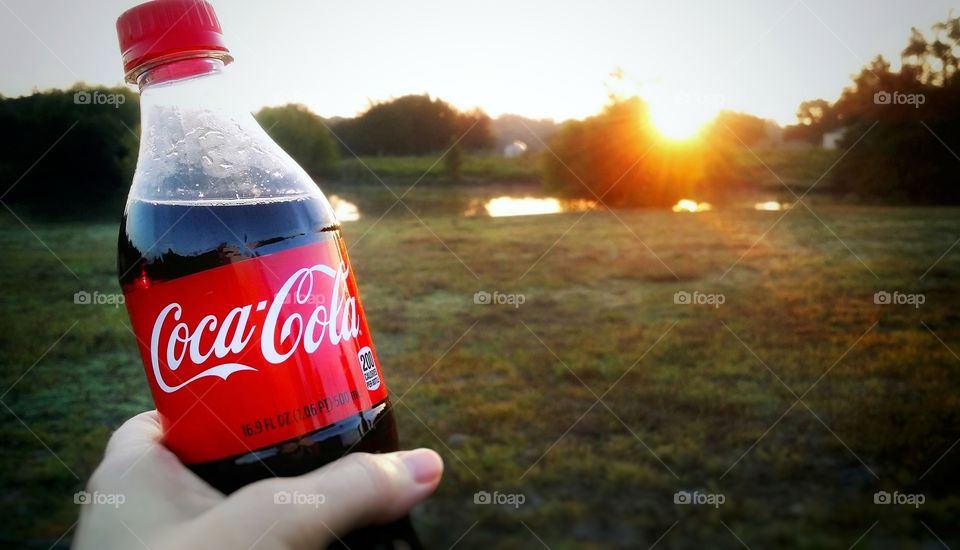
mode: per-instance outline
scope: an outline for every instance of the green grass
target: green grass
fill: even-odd
[[[960,251],[939,258],[960,235],[957,209],[863,208],[816,205],[818,219],[802,208],[791,211],[756,244],[781,214],[728,209],[689,216],[651,209],[492,219],[425,214],[422,224],[401,206],[381,221],[373,209],[344,229],[369,320],[397,407],[403,444],[436,448],[448,466],[440,491],[413,515],[429,547],[448,548],[477,521],[458,547],[537,547],[536,535],[551,548],[648,547],[674,524],[657,548],[742,548],[727,526],[750,548],[848,548],[875,523],[858,547],[937,547],[927,526],[956,548],[960,448],[944,454],[960,435],[960,361],[946,346],[960,352]],[[27,223],[77,278],[10,215],[0,219],[0,254],[4,258],[0,360],[5,402],[0,471],[4,509],[0,541],[54,541],[72,525],[78,511],[71,498],[99,460],[108,434],[128,416],[150,407],[150,399],[124,309],[73,305],[72,294],[80,289],[114,292],[115,225]],[[883,289],[925,293],[926,303],[920,308],[874,305],[873,293]],[[719,509],[672,504],[676,490],[720,492],[727,498]],[[475,491],[523,492],[527,502],[518,509],[472,504]],[[872,504],[879,489],[927,495],[920,509]],[[475,305],[472,296],[478,289],[525,295],[520,308]],[[674,304],[675,291],[723,293],[727,302],[718,308]],[[776,376],[807,403],[791,407],[796,399]],[[415,189],[424,202],[437,190]]]

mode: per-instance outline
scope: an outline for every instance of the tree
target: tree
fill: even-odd
[[[330,177],[339,175],[339,158],[338,147],[334,138],[321,118],[302,105],[289,104],[281,107],[267,107],[260,110],[255,117],[273,139],[310,174],[315,177],[326,176]]]
[[[759,117],[745,113],[724,110],[720,112],[712,122],[706,128],[708,137],[714,140],[729,140],[741,145],[754,146],[767,136],[767,121]]]
[[[615,99],[599,114],[580,121],[569,121],[563,125],[549,143],[552,154],[544,155],[544,182],[548,189],[561,194],[594,199],[600,198],[607,206],[671,206],[680,198],[697,196],[697,187],[703,180],[702,164],[695,144],[672,145],[661,141],[652,125],[647,105],[638,97]]]
[[[78,82],[68,90],[51,90],[17,98],[0,98],[0,183],[0,193],[4,201],[41,204],[46,212],[61,211],[66,212],[94,206],[115,207],[126,194],[130,184],[138,148],[138,96],[127,88],[90,87]],[[43,153],[43,162],[36,162]]]
[[[933,26],[930,40],[914,28],[902,55],[902,68],[896,72],[891,71],[889,63],[878,57],[858,75],[831,108],[849,129],[840,146],[851,150],[833,172],[834,182],[838,190],[873,199],[933,203],[960,203],[960,187],[956,182],[957,161],[952,152],[960,149],[960,83],[958,76],[958,58],[951,53],[960,48],[960,18],[951,18]]]
[[[487,149],[493,145],[489,116],[478,110],[461,113],[443,101],[425,95],[408,95],[385,102],[375,103],[359,117],[340,121],[334,129],[345,143],[347,149],[354,154],[397,155],[422,155],[442,151],[458,139],[461,146],[467,150]]]
[[[839,145],[847,151],[830,175],[835,190],[856,195],[867,200],[904,201],[927,203],[960,203],[960,186],[956,185],[957,162],[951,151],[960,150],[960,63],[954,52],[960,50],[960,18],[952,17],[935,24],[929,37],[917,29],[912,29],[906,46],[901,53],[901,69],[893,71],[890,63],[878,55],[854,77],[852,82],[834,103],[818,100],[803,102],[798,110],[798,125],[788,128],[784,135],[819,143],[824,132],[843,127],[847,130]]]
[[[827,100],[819,99],[801,102],[796,115],[801,125],[807,126],[823,124],[827,120],[831,105]]]

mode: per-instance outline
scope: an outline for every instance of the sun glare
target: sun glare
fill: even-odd
[[[680,199],[672,208],[672,212],[680,212],[693,213],[709,211],[713,209],[711,204],[706,202],[699,202],[689,199]]]
[[[791,206],[787,203],[782,203],[778,201],[766,201],[764,202],[758,202],[754,204],[754,209],[761,211],[778,211],[785,210]]]
[[[562,211],[562,207],[559,200],[555,198],[540,198],[528,197],[518,198],[503,196],[492,199],[485,205],[488,213],[491,217],[502,217],[524,215],[533,215],[558,213]]]
[[[708,123],[717,115],[718,111],[715,107],[705,105],[685,104],[681,102],[666,100],[668,101],[652,101],[650,107],[652,121],[657,131],[664,137],[671,140],[682,140],[692,138]]]
[[[355,204],[345,200],[336,195],[330,195],[328,199],[338,221],[343,222],[356,221],[360,219],[359,209]]]
[[[713,120],[724,106],[724,98],[720,95],[696,92],[694,88],[684,83],[653,82],[642,86],[637,90],[639,96],[647,103],[652,124],[660,135],[669,140],[684,140],[692,138],[703,129],[706,124]]]

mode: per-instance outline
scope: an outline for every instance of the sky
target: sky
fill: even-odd
[[[297,101],[323,116],[354,116],[373,102],[412,93],[429,93],[462,108],[480,107],[492,116],[508,113],[560,120],[587,116],[601,110],[611,90],[653,98],[667,114],[723,108],[748,112],[786,124],[795,122],[794,114],[800,101],[817,98],[835,99],[854,74],[878,53],[897,61],[913,26],[927,31],[932,23],[960,10],[960,0],[852,1],[848,0],[614,1],[517,0],[473,2],[447,1],[213,0],[229,46],[237,61],[230,67],[240,101],[251,109]],[[30,93],[33,88],[68,87],[76,81],[110,85],[122,83],[122,70],[115,32],[115,18],[137,0],[0,0],[0,94],[11,97]]]

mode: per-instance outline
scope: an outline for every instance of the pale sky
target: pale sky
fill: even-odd
[[[913,25],[925,30],[960,6],[960,0],[844,1],[833,0],[645,1],[402,1],[213,0],[236,61],[229,69],[238,83],[237,94],[250,109],[290,102],[303,103],[322,116],[351,116],[363,110],[370,101],[426,91],[461,108],[478,106],[494,116],[507,112],[561,120],[595,113],[605,104],[611,71],[620,66],[626,75],[618,88],[682,103],[713,103],[791,124],[798,104],[807,98],[835,99],[853,75],[878,52],[896,62]],[[29,93],[34,88],[67,87],[76,81],[111,85],[123,81],[114,25],[117,16],[137,0],[0,0],[0,93],[9,97]]]

